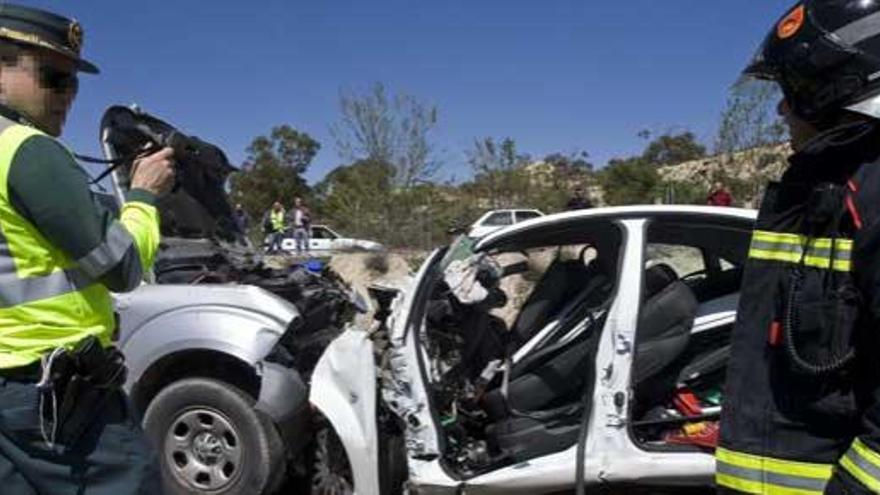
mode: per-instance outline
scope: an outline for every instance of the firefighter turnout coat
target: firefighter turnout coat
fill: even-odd
[[[791,164],[781,180],[768,186],[752,238],[744,276],[727,377],[720,444],[716,452],[716,483],[722,492],[762,494],[880,493],[880,327],[880,124],[862,123],[839,127],[816,138],[790,160]]]

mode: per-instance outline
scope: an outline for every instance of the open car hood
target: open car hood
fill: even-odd
[[[102,118],[100,135],[104,154],[107,159],[121,162],[113,171],[113,180],[117,190],[126,191],[130,188],[130,174],[133,161],[140,151],[148,147],[172,146],[175,150],[175,158],[177,172],[175,191],[159,199],[157,205],[162,219],[161,228],[163,236],[183,238],[202,238],[229,241],[240,239],[243,235],[236,226],[225,186],[229,174],[237,170],[229,162],[225,154],[219,147],[183,133],[170,124],[135,107],[110,106]]]

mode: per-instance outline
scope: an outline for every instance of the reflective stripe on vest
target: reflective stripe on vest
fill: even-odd
[[[2,229],[0,229],[0,307],[4,308],[18,305],[33,301],[54,297],[83,289],[93,283],[93,279],[81,270],[75,267],[64,270],[59,269],[44,276],[19,277],[14,257]],[[3,166],[9,167],[18,147],[29,137],[40,133],[36,130],[20,125],[12,125],[4,119],[3,126],[0,130],[0,160],[4,161]]]
[[[56,271],[44,276],[39,276],[20,278],[17,272],[14,260],[5,237],[0,229],[0,307],[4,308],[18,305],[33,301],[49,298],[80,290],[94,283],[93,279],[80,269],[74,268]]]
[[[737,452],[719,447],[716,451],[716,484],[745,493],[773,495],[821,495],[827,482],[832,474],[832,465],[809,463],[771,458]]]
[[[851,261],[853,242],[849,239],[811,238],[799,234],[781,233],[756,230],[753,234],[748,258],[797,264],[802,262],[806,265],[817,268],[846,272],[851,271]]]
[[[880,454],[874,451],[858,439],[856,439],[847,452],[840,460],[840,466],[865,486],[875,493],[880,493]]]

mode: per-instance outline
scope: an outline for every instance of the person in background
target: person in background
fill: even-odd
[[[296,253],[299,255],[309,253],[309,247],[311,227],[311,214],[309,210],[305,205],[301,198],[297,197],[295,200],[295,207],[293,212],[294,232],[294,237],[296,241]]]
[[[243,208],[241,204],[237,204],[234,213],[234,219],[237,227],[242,234],[246,234],[248,229],[250,225],[250,219],[247,213]]]
[[[566,205],[566,210],[570,211],[594,208],[588,197],[586,196],[582,187],[579,186],[574,189],[574,195],[569,200]]]
[[[264,217],[263,226],[269,237],[269,242],[268,253],[272,254],[280,251],[286,224],[286,218],[284,208],[281,202],[276,201]]]
[[[720,181],[716,181],[713,186],[713,189],[707,197],[707,204],[711,206],[728,207],[732,206],[733,202],[733,197]]]

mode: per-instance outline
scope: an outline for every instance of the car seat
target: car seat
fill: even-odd
[[[593,359],[604,318],[600,318],[571,340],[561,340],[538,351],[515,364],[511,369],[506,398],[500,387],[490,391],[483,398],[484,409],[492,422],[486,429],[490,447],[517,461],[533,458],[563,449],[575,442],[583,409],[583,399],[586,385],[593,383]],[[559,333],[565,333],[573,329],[607,299],[612,285],[607,277],[595,274],[563,312]]]
[[[584,259],[586,252],[594,246],[585,246],[575,260],[561,260],[558,256],[550,265],[536,285],[523,305],[511,329],[516,348],[524,345],[550,322],[554,320],[570,302],[583,292],[585,283],[596,275],[608,276],[603,256],[593,259],[587,266]]]
[[[636,333],[636,351],[633,364],[632,380],[638,407],[642,409],[658,403],[673,392],[681,370],[686,364],[679,359],[687,347],[699,303],[692,291],[685,283],[677,279],[677,275],[668,265],[658,264],[645,271],[644,297]]]

